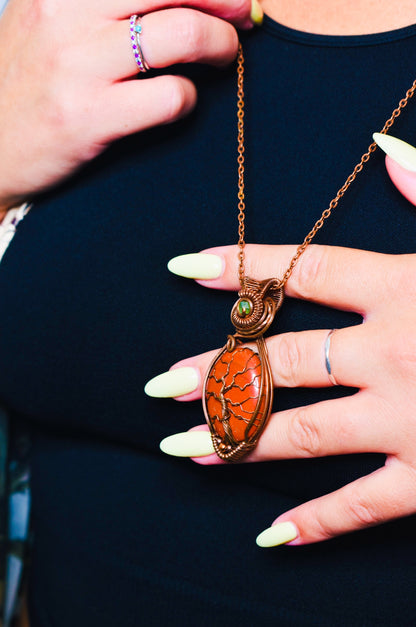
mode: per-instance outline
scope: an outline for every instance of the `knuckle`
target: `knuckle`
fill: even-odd
[[[299,260],[297,270],[294,274],[294,289],[301,295],[305,297],[313,295],[316,291],[317,285],[322,283],[327,276],[328,270],[328,253],[326,247],[317,245],[309,245]]]
[[[401,328],[393,337],[384,339],[384,348],[383,353],[384,363],[388,364],[391,372],[395,376],[405,376],[415,380],[416,376],[416,329],[413,321],[409,321],[414,333],[410,332],[409,324],[404,320]]]
[[[87,137],[88,121],[91,117],[90,113],[91,105],[80,100],[70,93],[64,94],[62,89],[61,94],[54,98],[53,107],[49,109],[49,120],[51,128],[55,131],[57,137],[61,137],[66,143],[69,148],[73,143],[82,145]]]
[[[411,321],[413,334],[406,324],[405,325],[399,339],[399,346],[394,348],[397,354],[395,358],[399,360],[399,363],[403,363],[407,367],[411,367],[414,371],[416,364],[416,330],[415,326],[414,321]]]
[[[190,10],[183,10],[186,15],[186,19],[182,19],[179,23],[178,28],[179,31],[177,36],[181,42],[182,50],[188,61],[195,61],[201,56],[201,52],[205,46],[206,36],[204,17],[202,13]]]
[[[333,527],[327,519],[324,514],[315,502],[315,506],[312,510],[309,519],[313,521],[313,527],[314,537],[318,538],[323,541],[329,539],[333,537],[334,533]]]
[[[66,138],[69,133],[75,118],[74,104],[70,98],[68,98],[66,93],[59,84],[59,81],[51,81],[49,90],[44,99],[41,114],[46,127],[51,129],[54,134],[58,137],[60,136]]]
[[[70,50],[66,48],[57,49],[55,53],[48,56],[45,61],[45,70],[48,74],[49,79],[44,86],[41,96],[40,106],[38,106],[39,114],[46,123],[59,135],[65,136],[77,129],[82,121],[86,109],[91,108],[92,104],[77,89],[77,81],[73,80],[77,73],[78,69],[74,60],[77,55],[74,49]]]
[[[413,254],[404,254],[393,257],[390,255],[382,255],[386,262],[385,280],[386,286],[386,293],[390,289],[399,290],[399,293],[406,294],[409,299],[413,301],[416,295],[416,287],[414,279],[416,272],[416,260]]]
[[[281,336],[279,339],[277,350],[277,355],[279,363],[279,379],[278,383],[282,384],[286,387],[296,387],[301,359],[301,352],[296,333],[288,333]]]
[[[230,4],[230,18],[231,16],[231,11],[233,16],[237,16],[244,17],[248,15],[250,10],[250,3],[246,0],[234,0],[232,4]]]
[[[227,64],[231,62],[235,57],[237,53],[238,49],[239,40],[237,32],[230,24],[223,23],[223,32],[220,39],[221,43],[221,49],[219,49],[221,60],[223,64]]]
[[[297,410],[289,424],[288,429],[288,436],[291,443],[297,453],[304,457],[318,457],[321,453],[321,437],[317,426],[312,419],[308,410],[302,408]]]
[[[405,480],[408,480],[412,492],[414,495],[414,487],[416,484],[416,463],[412,458],[412,462],[404,465],[404,472]]]
[[[373,503],[370,503],[366,497],[360,494],[350,494],[346,504],[347,514],[359,527],[365,527],[377,524],[382,520],[382,516]]]
[[[98,151],[97,147],[92,146],[96,135],[95,126],[91,124],[91,120],[96,118],[96,110],[92,102],[77,96],[73,91],[65,89],[60,81],[51,81],[49,92],[45,95],[39,115],[39,123],[45,130],[45,144],[54,145],[60,143],[65,149],[66,154],[72,154],[75,162],[90,159],[96,156]]]
[[[165,86],[165,95],[164,99],[165,107],[165,121],[172,121],[182,116],[189,109],[189,91],[187,88],[187,83],[178,77],[172,76],[164,76]]]

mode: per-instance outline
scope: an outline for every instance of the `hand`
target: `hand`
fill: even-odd
[[[62,2],[47,0],[12,0],[0,21],[0,209],[22,202],[29,195],[47,188],[71,174],[74,170],[104,150],[109,143],[123,136],[157,125],[173,121],[188,113],[197,102],[194,85],[184,77],[167,75],[134,81],[128,80],[138,73],[129,38],[129,16],[133,13],[143,14],[143,34],[141,38],[144,56],[151,68],[164,68],[176,63],[201,62],[222,65],[231,62],[237,53],[238,39],[234,26],[250,28],[250,0],[189,0],[189,8],[182,8],[183,3],[160,0],[111,1],[81,0]]]
[[[332,335],[330,360],[333,374],[339,384],[360,389],[356,395],[280,412],[272,416],[255,450],[243,461],[248,462],[369,452],[385,453],[386,459],[384,467],[332,493],[304,504],[282,515],[258,539],[259,546],[271,546],[283,543],[302,544],[319,541],[416,512],[416,324],[414,315],[416,255],[394,256],[333,247],[310,246],[300,258],[286,287],[286,294],[363,315],[363,325],[338,330]],[[331,385],[324,359],[324,345],[330,329],[281,334],[268,339],[267,343],[275,387],[323,387]],[[200,254],[176,258],[169,263],[171,270],[183,276],[206,279],[198,281],[206,287],[238,291],[237,247],[220,247]],[[202,382],[217,350],[176,363],[170,371],[150,381],[145,391],[153,396],[174,396],[183,401],[201,398]],[[416,149],[391,137],[385,142],[384,136],[376,138],[388,153],[387,168],[392,180],[407,198],[416,204]],[[200,464],[224,463],[214,454],[207,425],[200,425],[189,432],[167,437],[160,447],[170,454],[193,457]],[[256,278],[282,276],[296,249],[286,246],[246,246],[246,274]]]
[[[286,289],[287,295],[361,313],[364,324],[335,331],[331,344],[331,365],[338,384],[361,389],[355,395],[282,412],[272,415],[256,449],[245,461],[249,462],[367,452],[386,453],[386,463],[383,468],[332,493],[304,504],[280,516],[276,522],[291,522],[292,526],[284,525],[285,534],[289,529],[293,545],[314,542],[416,512],[416,324],[414,315],[416,255],[391,256],[363,251],[311,245],[300,259]],[[323,387],[331,385],[324,363],[323,348],[329,329],[282,334],[268,339],[267,343],[275,385],[291,387]],[[247,275],[258,277],[281,276],[295,250],[287,246],[246,246]],[[224,271],[220,278],[200,283],[212,288],[238,290],[236,247],[225,247],[205,251],[222,259]],[[215,351],[177,363],[174,368],[190,368],[198,374],[193,381],[202,381]],[[223,463],[214,455],[195,459],[199,464]],[[201,383],[196,389],[181,400],[190,400],[201,396]],[[273,529],[277,538],[281,526]]]

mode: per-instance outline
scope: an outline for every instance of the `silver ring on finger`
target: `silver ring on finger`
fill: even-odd
[[[328,334],[326,338],[324,348],[325,360],[325,364],[329,380],[330,380],[331,384],[335,386],[339,385],[334,376],[330,360],[330,354],[331,338],[336,329],[332,329]]]
[[[142,23],[141,18],[137,15],[132,15],[130,18],[130,38],[133,52],[134,56],[139,72],[144,72],[149,71],[150,67],[146,61],[143,52],[141,45],[141,41],[140,37],[142,33]]]

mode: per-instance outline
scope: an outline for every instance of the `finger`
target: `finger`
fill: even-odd
[[[399,190],[411,203],[416,204],[416,148],[404,141],[390,135],[378,133],[374,133],[373,138],[375,141],[386,154],[386,168],[391,179]]]
[[[372,526],[411,514],[416,510],[416,478],[414,470],[394,458],[390,458],[385,466],[369,475],[359,479],[332,493],[306,503],[280,516],[274,523],[292,522],[298,530],[297,538],[290,543],[296,545],[317,542],[329,539],[342,534]],[[279,531],[278,526],[275,530],[277,536]],[[273,530],[268,535],[273,537]],[[272,542],[267,546],[273,546]]]
[[[252,7],[252,0],[194,0],[184,3],[179,0],[174,0],[167,2],[164,0],[143,0],[139,3],[135,0],[121,0],[115,4],[113,0],[105,0],[104,4],[101,0],[97,0],[97,11],[114,19],[126,18],[133,14],[139,13],[141,15],[147,14],[167,7],[184,6],[184,5],[215,16],[234,24],[235,26],[243,28],[249,28],[254,24],[250,16],[261,11],[258,6]]]
[[[296,459],[358,453],[379,452],[387,454],[395,454],[401,445],[406,443],[406,437],[397,435],[398,427],[392,419],[392,409],[381,399],[369,392],[363,391],[349,397],[323,401],[307,406],[287,410],[272,414],[255,450],[245,460],[250,462],[267,461],[281,459]]]
[[[377,353],[378,326],[368,323],[361,325],[332,331],[328,330],[315,330],[280,334],[267,339],[266,343],[275,387],[327,387],[335,385],[329,376],[329,368],[333,378],[338,385],[360,388],[365,388],[371,385],[378,373],[380,364]]]
[[[284,333],[265,339],[271,368],[274,387],[328,387],[333,385],[329,377],[326,362],[327,356],[331,367],[331,373],[339,385],[358,388],[367,388],[380,379],[382,366],[378,351],[384,330],[376,324],[366,323],[365,324],[337,330],[331,336],[330,344],[326,355],[326,342],[330,330],[318,330]],[[164,378],[167,394],[161,390],[162,395],[176,398],[182,401],[188,401],[201,398],[205,376],[219,351],[210,351],[194,357],[188,358],[176,363],[169,372],[175,376]],[[189,379],[189,368],[196,371],[192,379],[194,387],[190,386],[186,394],[182,394],[182,387]],[[178,371],[183,372],[183,378],[178,376]]]
[[[391,299],[390,290],[396,287],[404,258],[409,269],[416,263],[412,255],[389,255],[360,250],[332,246],[310,245],[300,257],[286,285],[286,295],[309,300],[348,311],[355,311],[364,315],[379,304]],[[246,245],[246,275],[256,278],[276,277],[282,278],[296,251],[296,246]],[[224,270],[220,278],[197,281],[205,286],[217,289],[239,290],[237,246],[226,246],[209,249],[202,252],[220,256]]]
[[[149,14],[142,17],[142,31],[140,41],[144,57],[151,68],[162,68],[181,63],[192,63],[196,62],[223,65],[231,62],[236,57],[238,46],[238,37],[234,28],[228,23],[218,18],[188,9],[172,9]],[[100,33],[93,47],[101,51],[100,58],[101,71],[108,78],[122,78],[137,74],[137,66],[132,51],[130,38],[129,21],[124,20],[112,24]]]
[[[405,198],[415,205],[416,205],[416,172],[407,170],[392,159],[387,156],[386,159],[386,167],[389,175],[392,181]]]
[[[143,81],[130,81],[111,86],[105,91],[102,104],[97,106],[97,123],[94,128],[99,140],[106,144],[123,136],[161,124],[169,123],[186,115],[194,106],[196,102],[196,89],[190,80],[177,76],[162,76]]]
[[[400,415],[392,416],[392,407],[376,396],[366,391],[350,397],[331,400],[272,414],[253,452],[243,459],[240,463],[251,463],[289,459],[299,459],[316,458],[337,455],[375,452],[390,455],[397,455],[407,447],[409,436],[408,430],[400,430]],[[207,425],[199,425],[187,433],[177,434],[169,437],[171,449],[164,451],[177,456],[179,448],[186,446],[184,455],[192,458],[201,465],[212,465],[224,463],[216,455],[205,452],[201,454],[199,442],[195,443],[192,436],[194,430],[208,430]],[[210,441],[207,436],[205,446]]]

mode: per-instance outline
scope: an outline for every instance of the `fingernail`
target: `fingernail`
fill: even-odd
[[[252,0],[251,11],[250,17],[253,23],[257,25],[261,25],[263,21],[263,11],[258,1],[256,0]]]
[[[148,381],[144,389],[145,393],[149,396],[157,398],[167,398],[179,396],[189,393],[197,389],[199,382],[199,373],[195,368],[189,367],[183,367],[168,371],[157,376]]]
[[[179,457],[197,457],[206,456],[214,453],[215,451],[212,443],[211,434],[207,431],[188,431],[190,432],[178,433],[167,437],[160,442],[160,449],[166,454]]]
[[[223,272],[223,259],[217,255],[204,253],[196,253],[178,256],[170,260],[167,266],[170,272],[183,277],[197,279],[212,279],[220,277]]]
[[[373,133],[373,139],[384,152],[399,165],[409,171],[416,172],[416,148],[405,142],[395,137],[379,133]]]
[[[281,545],[294,540],[298,535],[298,531],[295,525],[290,522],[284,522],[278,523],[266,529],[256,537],[256,542],[259,547],[266,548]]]

